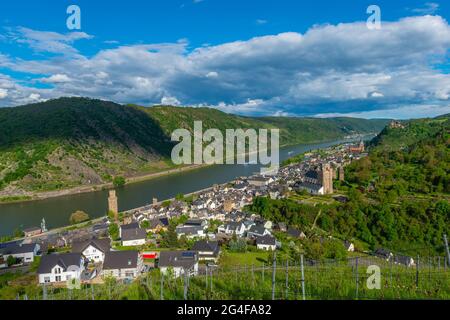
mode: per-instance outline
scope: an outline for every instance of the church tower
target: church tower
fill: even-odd
[[[110,190],[109,192],[108,205],[108,209],[109,211],[114,213],[115,217],[116,221],[118,217],[118,199],[116,195],[116,191],[114,190]]]

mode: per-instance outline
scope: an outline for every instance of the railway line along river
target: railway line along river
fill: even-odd
[[[217,165],[155,178],[150,180],[127,185],[117,190],[120,211],[128,210],[150,204],[154,197],[160,200],[169,199],[181,193],[186,194],[210,187],[215,184],[222,184],[241,176],[249,176],[255,173],[259,173],[260,165]],[[92,219],[104,216],[107,210],[107,204],[108,190],[94,192],[78,194],[21,203],[0,204],[0,236],[11,235],[15,229],[22,229],[32,226],[39,226],[43,217],[47,221],[47,228],[58,228],[68,224],[70,215],[77,210],[82,210],[88,213]],[[300,145],[285,147],[280,150],[280,162],[295,155],[309,151],[356,140],[356,138],[322,143]],[[365,140],[374,136],[364,136]]]

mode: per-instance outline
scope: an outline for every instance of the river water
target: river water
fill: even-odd
[[[260,165],[217,165],[157,178],[146,181],[128,185],[117,190],[120,211],[123,211],[143,206],[151,203],[154,197],[160,200],[169,199],[181,193],[186,194],[210,187],[215,184],[222,184],[241,176],[249,176],[260,171]],[[53,198],[37,201],[7,204],[0,204],[0,236],[9,235],[17,228],[22,229],[32,226],[39,226],[43,217],[46,221],[49,229],[60,227],[67,225],[71,214],[77,210],[82,210],[88,213],[92,219],[104,216],[107,211],[107,204],[108,190]],[[353,140],[341,140],[331,142],[284,147],[280,151],[280,161],[301,153],[317,149],[323,148]]]

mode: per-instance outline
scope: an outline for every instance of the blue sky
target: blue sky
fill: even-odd
[[[450,112],[450,91],[449,66],[450,28],[447,21],[450,5],[444,1],[382,1],[346,0],[341,1],[247,0],[171,0],[159,1],[49,0],[31,1],[18,0],[0,2],[0,106],[12,106],[65,96],[86,96],[110,100],[121,103],[193,105],[214,107],[224,111],[252,115],[285,115],[387,117],[403,118],[429,116]],[[66,28],[66,9],[71,3],[81,7],[82,30],[72,32]],[[368,30],[365,23],[368,17],[366,10],[373,3],[381,7],[382,30]]]

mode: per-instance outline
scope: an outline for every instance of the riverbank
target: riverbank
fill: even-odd
[[[29,202],[43,200],[53,198],[73,195],[93,192],[112,189],[116,187],[111,183],[104,183],[106,184],[101,184],[89,186],[83,186],[67,189],[37,193],[21,196],[11,196],[0,198],[0,204],[11,204]],[[210,165],[202,164],[204,165],[194,165],[184,166],[168,170],[126,178],[125,186],[136,183],[147,181],[154,179],[179,173],[200,169]]]
[[[95,185],[83,186],[67,189],[34,193],[30,193],[19,195],[13,195],[0,198],[0,205],[5,204],[19,204],[21,203],[37,201],[61,197],[107,190],[115,188],[114,184],[112,183],[107,183]],[[200,165],[190,165],[180,166],[176,168],[147,174],[143,174],[138,176],[126,178],[125,186],[152,180],[158,178],[172,175],[180,173],[187,172],[212,166],[213,165],[204,164]],[[373,133],[369,133],[367,134],[358,134],[342,137],[343,140],[353,140],[377,134]],[[280,146],[280,149],[302,145],[307,145],[304,143],[302,144],[288,144]],[[324,141],[313,141],[307,144],[318,144],[331,142],[336,140],[328,140]]]

